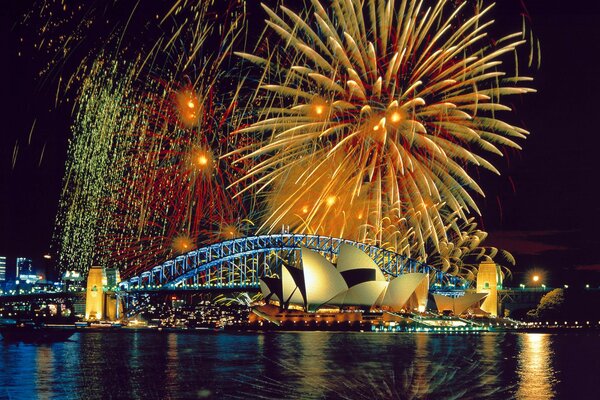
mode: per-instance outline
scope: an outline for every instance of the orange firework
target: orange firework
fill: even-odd
[[[195,248],[195,244],[194,240],[187,235],[179,235],[173,239],[172,248],[176,253],[183,253],[191,251]]]
[[[202,104],[199,96],[193,88],[187,87],[177,92],[175,96],[176,100],[175,104],[182,124],[187,127],[193,127],[197,124],[202,112]]]
[[[280,229],[280,223],[288,223],[299,231],[321,232],[350,239],[386,244],[398,251],[425,259],[439,243],[447,240],[448,225],[455,224],[455,218],[466,220],[470,212],[480,212],[472,194],[484,195],[470,171],[478,167],[499,173],[485,157],[486,153],[502,154],[502,147],[520,148],[517,141],[526,137],[528,132],[501,119],[502,113],[511,109],[505,104],[508,96],[532,92],[528,85],[532,78],[520,75],[513,76],[501,67],[503,55],[516,52],[525,42],[522,31],[509,34],[493,42],[485,39],[493,21],[487,19],[493,7],[477,1],[472,14],[468,12],[470,2],[462,1],[454,8],[449,1],[433,0],[430,7],[420,0],[312,0],[310,8],[298,13],[282,5],[278,12],[265,6],[269,31],[282,39],[281,43],[268,39],[256,48],[269,48],[265,56],[243,53],[237,55],[263,68],[256,97],[262,107],[253,123],[237,131],[256,136],[257,143],[238,150],[248,159],[259,160],[240,181],[251,178],[259,193],[266,193],[268,207],[262,228],[269,233]],[[362,215],[364,224],[353,223],[353,215]]]

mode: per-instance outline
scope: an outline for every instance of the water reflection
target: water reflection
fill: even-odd
[[[298,388],[301,393],[309,393],[316,388],[323,388],[327,386],[330,375],[328,372],[327,360],[324,358],[331,347],[323,337],[314,337],[314,335],[300,335],[298,344],[301,350],[297,365],[293,366],[294,370],[301,371],[299,386]]]
[[[429,370],[430,356],[428,348],[429,336],[425,334],[417,334],[415,337],[415,350],[414,373],[412,381],[410,385],[404,385],[411,388],[411,391],[416,395],[420,397],[430,393],[431,389],[429,383],[432,374]]]
[[[53,381],[54,365],[53,358],[54,354],[52,350],[49,346],[38,346],[36,354],[36,366],[35,377],[37,397],[40,398],[47,398],[53,392],[51,382]]]
[[[573,335],[516,334],[454,335],[345,333],[312,332],[290,333],[189,334],[127,331],[118,333],[78,333],[72,341],[41,346],[17,344],[0,344],[0,399],[29,399],[40,398],[65,399],[96,398],[180,399],[209,397],[213,398],[312,399],[438,398],[449,399],[496,399],[597,398],[596,378],[600,373],[599,334]]]
[[[518,399],[549,399],[554,397],[555,393],[555,372],[553,368],[552,361],[553,352],[551,346],[551,338],[550,334],[534,333],[521,335],[517,372],[519,379],[517,394]]]
[[[166,373],[168,382],[172,383],[177,382],[179,375],[179,368],[180,364],[178,354],[179,348],[178,337],[180,336],[174,333],[170,333],[167,337],[167,356],[166,365],[167,363]]]

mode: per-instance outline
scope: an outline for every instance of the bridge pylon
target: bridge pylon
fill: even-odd
[[[116,320],[119,316],[119,305],[120,299],[115,294],[114,289],[120,280],[119,273],[117,269],[106,269],[100,266],[92,266],[88,273],[86,289],[86,297],[85,320]]]

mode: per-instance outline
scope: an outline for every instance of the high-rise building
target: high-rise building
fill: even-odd
[[[6,280],[6,257],[2,256],[0,256],[0,282],[5,282]]]
[[[16,279],[30,283],[34,283],[38,281],[41,277],[37,275],[35,269],[34,271],[32,260],[27,258],[20,257],[16,259]]]
[[[18,280],[21,275],[31,275],[35,273],[33,270],[32,260],[27,258],[22,257],[18,257],[16,260],[16,272],[15,276]]]

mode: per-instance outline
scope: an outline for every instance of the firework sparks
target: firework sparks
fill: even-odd
[[[498,172],[486,156],[502,154],[506,147],[517,149],[528,132],[501,119],[510,110],[505,99],[533,91],[526,86],[531,79],[509,69],[503,62],[534,36],[526,28],[496,40],[489,38],[492,8],[483,1],[351,0],[311,1],[311,6],[298,13],[282,5],[277,11],[264,6],[268,17],[266,34],[254,54],[242,53],[227,65],[245,21],[245,2],[230,1],[226,13],[216,13],[212,2],[177,1],[155,15],[159,32],[128,34],[129,23],[139,17],[138,7],[128,8],[127,22],[111,28],[98,51],[85,57],[72,76],[56,61],[45,74],[58,74],[57,105],[65,93],[73,94],[75,119],[57,225],[62,265],[84,270],[94,263],[120,266],[124,277],[205,243],[236,238],[254,232],[275,232],[283,226],[294,231],[341,237],[378,245],[432,263],[446,271],[469,276],[473,269],[464,256],[493,257],[501,252],[479,246],[486,234],[476,229],[470,214],[479,212],[475,197],[484,193],[471,175],[477,167]],[[95,15],[92,9],[71,36],[65,35],[52,45],[37,43],[51,54],[74,58],[78,42],[86,39]],[[265,69],[257,75],[258,91],[246,85],[254,76],[243,59]],[[51,18],[47,29],[63,31],[59,18]],[[85,10],[69,10],[69,20],[77,19]],[[261,223],[254,227],[254,210],[260,207]],[[533,45],[527,57],[530,65],[535,59]],[[13,166],[20,148],[17,142],[13,155]],[[126,6],[117,0],[113,7]]]
[[[239,237],[243,231],[235,222],[248,217],[244,203],[226,189],[240,174],[241,166],[233,168],[218,156],[236,147],[237,141],[227,140],[235,113],[238,82],[226,82],[220,66],[230,52],[230,47],[238,32],[236,27],[244,15],[236,10],[244,5],[237,0],[226,15],[227,20],[218,19],[210,4],[189,4],[179,2],[165,14],[161,28],[165,32],[147,52],[128,62],[120,52],[103,52],[90,66],[82,65],[83,83],[76,99],[76,114],[63,194],[57,222],[62,265],[85,269],[94,263],[119,266],[124,276],[173,256],[196,248],[200,241],[225,235]],[[120,34],[106,44],[107,48],[124,43]],[[167,29],[170,20],[177,29]]]
[[[439,0],[427,9],[422,1],[333,1],[326,7],[319,0],[313,0],[311,10],[299,14],[281,5],[279,14],[265,6],[271,33],[280,36],[281,43],[263,42],[269,56],[237,53],[254,64],[266,66],[256,97],[262,104],[255,122],[237,131],[258,137],[258,144],[239,149],[245,158],[259,160],[243,179],[256,178],[248,187],[255,187],[267,197],[263,230],[274,231],[283,221],[297,230],[387,244],[396,250],[425,259],[427,246],[448,240],[446,215],[452,214],[463,220],[478,209],[471,194],[484,192],[466,170],[473,167],[481,167],[497,173],[496,168],[479,154],[488,153],[502,155],[501,146],[520,148],[514,139],[525,139],[527,132],[500,119],[501,112],[511,110],[503,103],[507,95],[524,94],[534,90],[522,86],[531,78],[509,75],[502,68],[502,57],[525,43],[520,31],[493,42],[486,38],[493,21],[487,19],[494,5],[476,8],[469,16],[469,1],[461,2],[454,10],[450,2]],[[347,225],[350,218],[364,217],[366,222]]]

